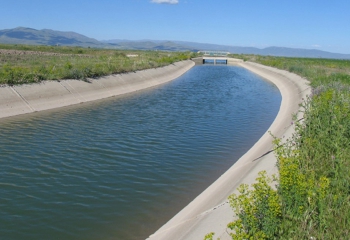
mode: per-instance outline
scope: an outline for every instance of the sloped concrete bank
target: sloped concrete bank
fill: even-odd
[[[14,86],[6,86],[0,87],[0,118],[8,117],[67,106],[78,104],[82,103],[111,97],[148,88],[168,82],[180,76],[193,67],[196,64],[190,60],[186,60],[163,67],[154,69],[150,69],[124,74],[119,74],[103,77],[96,79],[91,79],[87,82],[76,80],[47,81],[37,84],[30,84]]]
[[[254,182],[259,171],[265,170],[271,175],[278,172],[276,166],[277,161],[272,151],[272,137],[269,132],[275,136],[287,138],[293,134],[292,118],[292,114],[297,113],[299,109],[299,104],[311,91],[307,80],[289,72],[257,64],[234,59],[228,59],[229,64],[241,66],[271,82],[277,86],[281,93],[282,97],[281,105],[278,113],[274,121],[268,130],[248,152],[243,155],[240,159],[217,180],[189,204],[156,232],[147,239],[153,240],[159,239],[174,240],[182,240],[203,239],[205,235],[211,232],[215,232],[215,239],[218,238],[225,240],[231,239],[227,229],[227,224],[236,218],[228,203],[227,199],[230,194],[237,192],[237,187],[242,183],[250,184]]]

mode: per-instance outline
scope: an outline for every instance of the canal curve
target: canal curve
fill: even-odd
[[[1,123],[0,136],[1,167],[0,174],[1,178],[0,185],[1,204],[0,229],[1,235],[9,239],[141,239],[146,238],[174,215],[223,173],[259,139],[272,123],[280,107],[281,95],[274,85],[243,68],[235,66],[204,66],[196,66],[174,81],[158,87],[106,100],[63,109],[15,118]]]

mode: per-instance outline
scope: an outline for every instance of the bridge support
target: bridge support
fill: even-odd
[[[208,64],[212,64],[216,65],[221,64],[228,64],[228,58],[218,57],[197,57],[199,58],[195,58],[191,59],[195,62],[196,65]]]
[[[215,64],[213,65],[222,64],[228,64],[228,60],[225,58],[203,58],[202,63],[203,64]]]

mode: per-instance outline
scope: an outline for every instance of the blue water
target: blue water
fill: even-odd
[[[144,239],[155,231],[208,186],[226,170],[258,140],[271,124],[279,109],[281,98],[279,91],[275,86],[242,68],[231,66],[208,66],[204,65],[195,67],[176,80],[158,87],[127,95],[87,104],[23,116],[0,121],[0,239]]]

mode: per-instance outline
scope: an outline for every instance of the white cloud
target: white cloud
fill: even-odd
[[[178,4],[179,2],[179,0],[153,0],[150,2],[154,3],[161,4]]]
[[[312,45],[312,47],[316,48],[320,48],[321,46],[317,44],[313,44],[315,45]]]

